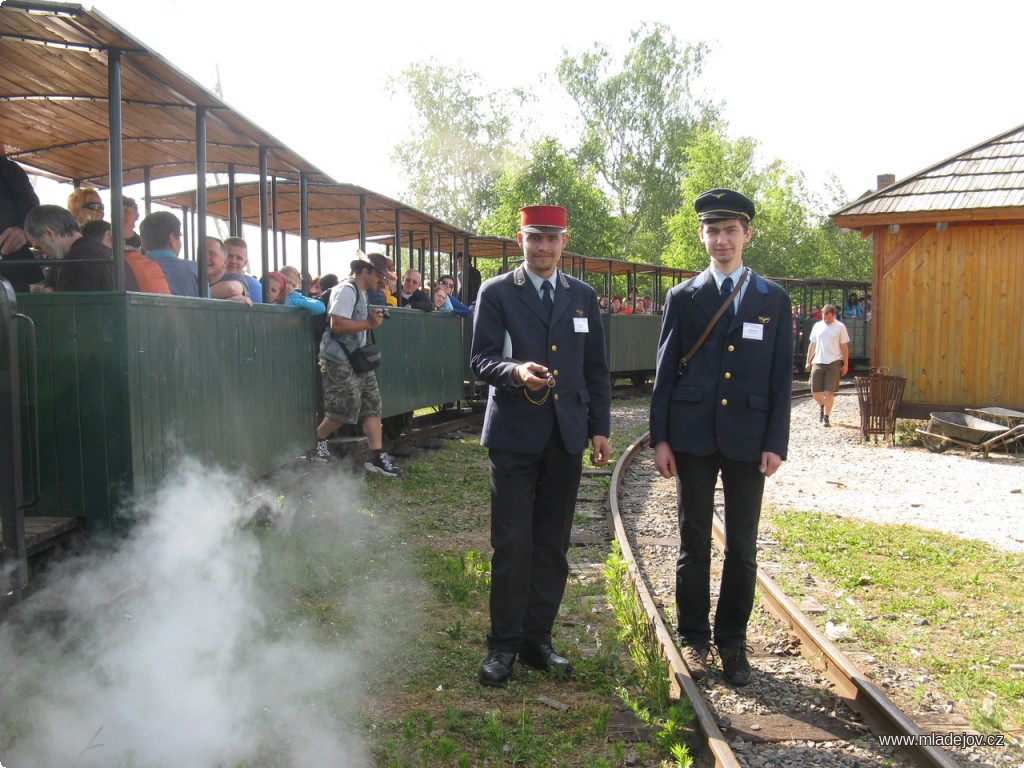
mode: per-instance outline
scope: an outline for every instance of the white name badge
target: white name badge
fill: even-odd
[[[588,333],[589,331],[588,317],[574,317],[573,319],[575,332],[580,333]]]
[[[764,326],[757,323],[743,322],[743,328],[742,337],[746,339],[763,340],[763,334]]]

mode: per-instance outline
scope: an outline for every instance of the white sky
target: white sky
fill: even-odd
[[[749,135],[760,142],[764,156],[806,173],[812,189],[822,190],[828,174],[834,172],[851,198],[874,186],[877,174],[894,173],[899,179],[1024,122],[1019,83],[1024,4],[1018,1],[862,0],[856,3],[734,0],[726,4],[628,0],[597,10],[599,3],[553,0],[500,3],[441,0],[437,2],[225,2],[221,0],[101,0],[93,7],[211,90],[219,67],[225,101],[334,178],[403,199],[405,184],[389,159],[393,144],[405,137],[409,117],[387,91],[387,78],[414,62],[446,63],[478,72],[490,87],[533,86],[546,97],[533,116],[551,133],[564,127],[568,116],[553,72],[565,48],[574,54],[600,41],[619,54],[627,48],[629,32],[645,21],[666,23],[682,42],[704,41],[713,46],[702,83],[707,95],[723,105],[732,138]]]
[[[226,2],[211,0],[101,0],[94,7],[203,84],[212,88],[219,68],[226,101],[335,178],[397,196],[405,186],[390,162],[391,146],[403,137],[406,118],[386,90],[386,78],[416,60],[455,64],[480,73],[491,86],[539,85],[546,75],[545,91],[559,91],[553,72],[564,47],[575,53],[599,41],[620,52],[626,48],[629,33],[643,21],[664,21],[683,42],[707,41],[713,48],[703,79],[708,96],[724,103],[733,136],[748,135],[761,142],[764,154],[805,172],[818,189],[829,172],[836,173],[848,193],[855,196],[873,185],[879,172],[905,176],[1024,122],[1015,75],[1019,72],[1024,4],[1007,0],[960,1],[865,0],[855,3],[733,0],[723,6],[709,2],[628,0],[598,11],[599,3],[525,0],[515,3],[441,2]],[[557,103],[539,116],[557,122]]]

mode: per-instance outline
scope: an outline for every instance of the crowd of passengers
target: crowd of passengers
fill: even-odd
[[[662,310],[655,308],[652,298],[648,296],[637,297],[635,293],[627,296],[599,296],[600,312],[607,314],[627,314],[650,315],[660,315]]]
[[[96,190],[79,188],[69,195],[66,206],[40,205],[26,177],[22,185],[18,173],[5,174],[0,185],[0,274],[11,282],[16,291],[113,291],[112,251],[113,233],[110,223],[104,220],[105,206]],[[136,200],[122,197],[126,290],[158,294],[199,297],[198,262],[182,258],[181,221],[171,212],[155,212],[141,220]],[[237,301],[249,305],[264,303],[301,307],[313,315],[326,314],[330,291],[339,281],[335,274],[327,274],[310,279],[308,295],[302,294],[302,276],[297,268],[287,265],[259,280],[249,273],[248,244],[240,237],[206,237],[206,267],[209,298]],[[429,312],[451,312],[471,318],[473,312],[456,297],[457,280],[453,275],[442,275],[429,292],[423,288],[421,272],[409,268],[398,286],[395,281],[368,297],[371,304],[409,308]],[[470,306],[480,285],[480,272],[470,267]],[[74,261],[90,262],[71,266]],[[63,265],[52,266],[59,259]]]
[[[837,308],[836,319],[852,319],[857,318],[871,320],[872,303],[870,297],[860,296],[852,291],[844,302],[832,304]],[[792,311],[794,323],[805,320],[817,321],[822,319],[822,307],[816,303],[812,305],[809,314],[802,304],[793,304]]]

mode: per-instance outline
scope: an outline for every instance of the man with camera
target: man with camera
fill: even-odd
[[[326,462],[332,457],[326,439],[343,425],[361,423],[372,455],[364,464],[366,470],[390,477],[401,477],[402,472],[382,448],[381,399],[374,369],[359,361],[368,342],[368,332],[380,326],[386,317],[386,310],[378,308],[370,310],[366,294],[368,290],[379,288],[396,276],[388,271],[385,256],[375,253],[368,256],[361,253],[350,265],[352,273],[332,290],[329,311],[329,323],[324,332],[320,348],[320,363],[323,379],[325,417],[317,429],[317,447],[313,459]]]
[[[610,378],[598,300],[592,287],[558,270],[562,251],[568,241],[566,208],[543,205],[521,208],[521,229],[517,236],[525,262],[513,271],[486,281],[481,288],[476,307],[471,362],[474,373],[491,386],[480,443],[489,449],[491,496],[491,529],[492,557],[488,654],[477,673],[480,684],[495,687],[505,686],[517,659],[530,667],[571,675],[571,662],[552,648],[552,631],[565,588],[568,571],[567,555],[584,450],[589,440],[592,445],[591,462],[600,468],[609,462]]]

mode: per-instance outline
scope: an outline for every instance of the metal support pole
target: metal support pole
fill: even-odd
[[[108,53],[108,102],[110,209],[112,235],[111,242],[113,259],[112,263],[113,285],[115,291],[125,291],[125,271],[123,225],[123,174],[121,66],[121,51],[112,48]]]
[[[151,169],[148,165],[143,168],[144,180],[144,193],[145,199],[144,203],[145,209],[145,214],[148,216],[151,212],[152,189],[151,188],[152,181],[151,174]]]
[[[303,295],[309,295],[309,245],[308,187],[308,177],[305,171],[301,171],[299,179],[300,195],[300,273]]]
[[[272,230],[274,234],[273,249],[273,261],[274,267],[273,271],[278,271],[279,267],[278,244],[277,232],[278,228],[277,203],[277,184],[278,180],[275,176],[271,182],[272,225]]]
[[[397,274],[401,274],[401,210],[396,207],[395,212],[395,232],[393,261],[394,265],[394,270]]]
[[[366,196],[360,193],[359,200],[359,247],[361,251],[366,252],[367,225],[366,206]]]
[[[431,279],[435,279],[435,227],[433,223],[428,224],[428,235],[429,251],[427,256]],[[421,279],[423,283],[422,288],[426,283],[426,277],[427,273],[421,268]]]
[[[206,169],[207,165],[206,130],[206,107],[198,106],[196,113],[196,150],[197,196],[196,253],[198,265],[198,282],[199,296],[204,297],[208,295],[208,280],[206,272],[206,233],[207,199]]]
[[[189,246],[191,230],[190,224],[192,213],[192,208],[186,206],[182,211],[182,246],[184,251],[183,258],[188,258],[188,254],[191,250]]]
[[[261,275],[266,275],[269,271],[269,234],[268,229],[269,223],[268,174],[268,152],[266,146],[261,146],[259,150],[259,196],[261,249],[260,253]]]
[[[227,171],[228,221],[228,228],[229,234],[233,236],[238,235],[240,228],[240,209],[237,207],[235,173],[233,163],[228,163]]]

